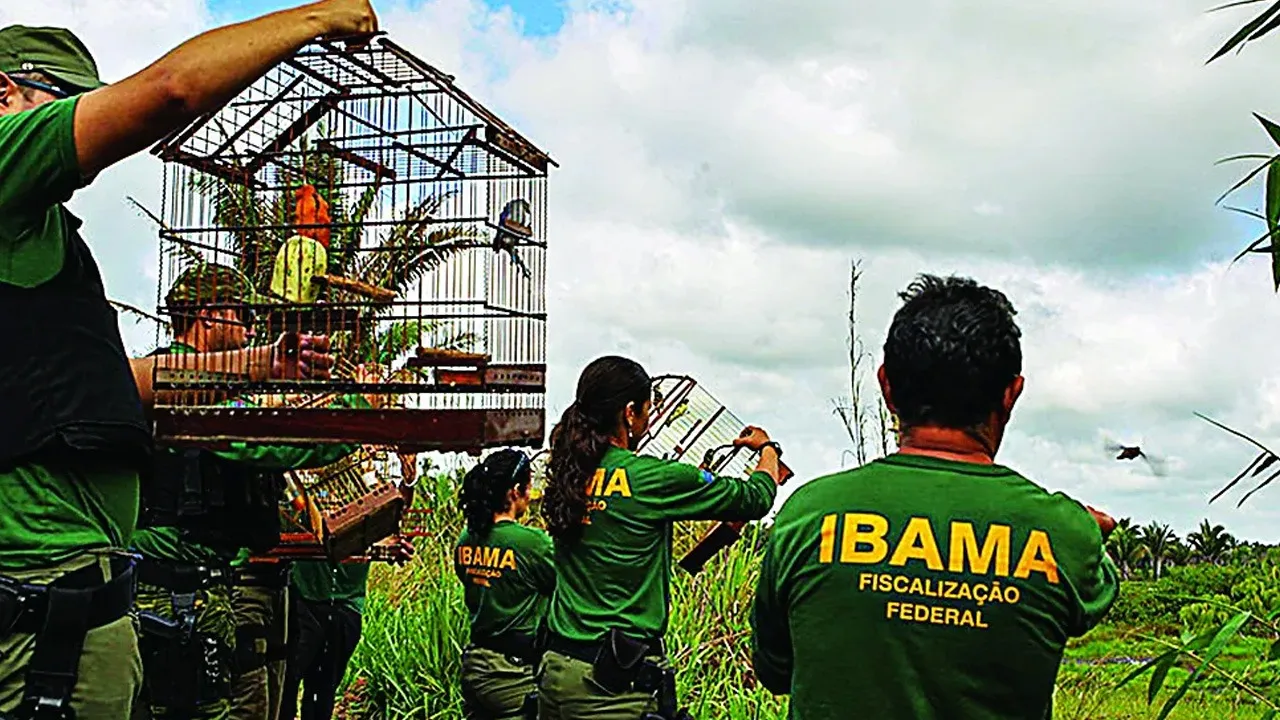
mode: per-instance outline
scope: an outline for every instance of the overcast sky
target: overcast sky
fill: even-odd
[[[1247,167],[1214,163],[1231,154],[1266,151],[1269,142],[1250,112],[1280,115],[1259,76],[1280,57],[1280,36],[1206,66],[1204,61],[1252,10],[1205,13],[1214,3],[1192,0],[1080,0],[1056,5],[1015,1],[670,0],[569,2],[436,0],[429,2],[375,2],[390,37],[446,71],[560,162],[550,184],[549,344],[551,420],[567,405],[580,368],[599,353],[620,352],[640,360],[651,373],[690,373],[739,415],[780,439],[801,481],[840,468],[847,444],[831,402],[848,391],[844,322],[848,263],[857,256],[865,264],[860,316],[874,364],[899,291],[919,272],[966,274],[1006,291],[1017,308],[1024,337],[1026,389],[998,459],[1046,486],[1139,522],[1160,519],[1184,534],[1205,516],[1252,540],[1280,541],[1280,486],[1235,509],[1238,491],[1210,506],[1207,498],[1253,458],[1249,445],[1193,417],[1197,410],[1280,446],[1280,365],[1273,350],[1280,307],[1263,258],[1225,265],[1261,228],[1213,202]],[[80,33],[96,54],[106,80],[119,80],[204,28],[288,5],[276,0],[46,0],[0,4],[0,22],[65,25]],[[156,235],[124,197],[154,204],[160,186],[160,164],[143,156],[106,172],[74,201],[114,298],[154,308]],[[1143,465],[1117,462],[1103,448],[1107,435],[1167,457],[1169,476],[1156,479]],[[130,347],[143,351],[156,340],[153,327],[124,320]],[[1252,185],[1232,199],[1256,210],[1261,189]]]

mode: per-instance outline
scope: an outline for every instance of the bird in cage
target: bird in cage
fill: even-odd
[[[319,194],[314,186],[310,184],[304,184],[296,191],[295,222],[299,226],[314,225],[320,225],[325,227],[299,227],[298,235],[315,239],[327,249],[330,245],[330,238],[331,232],[328,226],[331,222],[329,211],[329,203]]]
[[[329,263],[327,249],[329,238],[329,228],[301,228],[282,244],[275,259],[270,289],[272,293],[291,303],[312,303],[316,301],[322,288],[314,279],[326,276]],[[303,185],[296,193],[294,224],[309,225],[329,221],[328,203],[321,198],[312,185]]]
[[[529,203],[525,200],[517,198],[508,202],[500,213],[497,231],[493,242],[494,252],[505,251],[526,278],[531,276],[530,270],[517,253],[516,242],[532,236],[531,219],[532,215]]]

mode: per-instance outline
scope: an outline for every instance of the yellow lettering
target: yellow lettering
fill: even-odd
[[[945,611],[944,623],[948,625],[953,625],[957,624],[960,613],[956,608],[947,608]]]
[[[893,576],[887,575],[879,575],[878,577],[877,590],[881,592],[890,592],[893,588]]]
[[[919,595],[924,594],[924,587],[921,580],[918,578],[911,579],[909,593]]]
[[[888,543],[883,539],[889,528],[887,519],[878,515],[866,513],[845,513],[844,526],[840,559],[840,563],[863,564],[874,564],[882,561],[888,552]],[[870,550],[859,550],[860,545],[870,545]]]
[[[891,601],[886,604],[886,617],[889,618],[893,617],[895,608],[899,607],[900,603]]]
[[[929,622],[933,624],[942,624],[942,622],[944,608],[940,607],[932,607],[930,611]]]
[[[976,611],[976,621],[975,626],[979,628],[988,628],[989,626],[983,622],[983,617],[981,611]]]
[[[942,570],[943,566],[940,555],[932,529],[927,518],[919,517],[913,517],[908,523],[892,557],[889,561],[889,565],[904,566],[908,560],[916,559],[924,561],[930,570]]]
[[[515,558],[513,550],[507,549],[503,555],[500,567],[504,569],[508,569],[515,570],[516,568]]]
[[[622,468],[615,469],[603,494],[607,497],[617,492],[626,497],[631,497],[631,491],[625,470]]]
[[[463,545],[458,548],[460,564],[467,566],[471,564],[471,547]]]
[[[878,576],[871,573],[861,573],[859,576],[859,591],[864,590],[868,584],[874,585],[875,582]]]
[[[835,534],[838,518],[836,514],[830,514],[823,517],[820,535],[820,553],[819,562],[823,564],[829,564],[833,561],[835,541]]]
[[[591,480],[588,484],[587,492],[588,496],[600,496],[602,491],[605,474],[604,468],[598,468],[595,472]]]
[[[961,616],[959,624],[961,626],[968,626],[972,627],[974,625],[973,616],[973,612],[969,610],[964,610]]]
[[[1020,560],[1014,574],[1018,578],[1028,578],[1031,572],[1042,572],[1052,584],[1059,584],[1059,579],[1056,562],[1052,550],[1048,535],[1042,530],[1033,530],[1024,549]]]
[[[964,565],[967,558],[970,571],[977,574],[987,574],[994,558],[995,564],[995,575],[1007,577],[1009,573],[1011,527],[1004,525],[990,525],[980,552],[972,523],[952,521],[951,526],[949,561],[949,571],[956,573],[964,572]]]
[[[488,567],[496,567],[499,563],[499,549],[494,547],[485,547],[483,550],[483,559],[482,564]]]
[[[907,593],[908,591],[910,579],[905,576],[893,576],[893,591],[900,593]]]

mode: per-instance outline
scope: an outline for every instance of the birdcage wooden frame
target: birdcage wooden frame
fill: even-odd
[[[465,92],[446,74],[382,35],[360,48],[318,40],[279,64],[222,108],[171,134],[152,150],[164,163],[164,193],[158,215],[161,263],[156,312],[171,313],[163,294],[182,269],[210,261],[243,269],[258,291],[277,292],[269,302],[203,296],[200,307],[252,310],[263,342],[301,332],[344,335],[364,366],[377,368],[376,379],[356,377],[354,360],[330,381],[255,381],[212,374],[196,367],[156,371],[155,439],[168,444],[219,444],[231,441],[353,443],[395,446],[407,452],[473,452],[488,447],[541,445],[545,423],[545,324],[546,178],[554,160]],[[399,292],[334,272],[332,249],[356,268],[395,276],[400,256],[429,267]],[[336,217],[309,223],[286,217],[290,201],[305,184],[327,197]],[[327,260],[289,274],[310,261],[285,251],[290,241],[316,239],[323,232]],[[334,407],[333,399],[355,395],[378,399],[371,408]],[[378,345],[398,324],[413,342],[392,339],[389,351]],[[462,351],[438,344],[459,336],[471,337],[475,346]],[[268,288],[263,271],[273,256],[276,271]],[[392,360],[367,361],[362,343],[372,343],[373,356]],[[263,238],[279,243],[271,255]],[[226,403],[227,398],[251,398],[253,402]]]

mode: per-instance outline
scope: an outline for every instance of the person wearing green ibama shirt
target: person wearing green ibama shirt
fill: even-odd
[[[1105,539],[1115,521],[1063,494],[1049,492],[1017,472],[993,461],[1023,387],[1021,346],[1013,308],[1004,294],[965,278],[924,276],[909,286],[888,330],[879,378],[886,406],[900,419],[899,451],[860,467],[813,480],[798,488],[779,511],[768,537],[751,616],[753,665],[760,683],[774,693],[789,694],[793,720],[945,720],[1049,720],[1057,672],[1067,639],[1082,635],[1102,619],[1117,598],[1120,576],[1105,550]]]
[[[540,655],[536,643],[556,581],[552,541],[544,531],[520,524],[530,505],[529,489],[532,476],[528,456],[519,450],[507,449],[495,452],[470,469],[464,477],[458,502],[467,523],[454,548],[454,569],[463,587],[464,601],[469,614],[469,642],[462,655],[461,686],[468,717],[474,720],[500,720],[521,717],[536,690],[534,675]]]
[[[669,620],[673,522],[689,520],[747,521],[762,518],[771,508],[776,495],[781,449],[761,428],[749,427],[733,444],[761,453],[759,462],[747,478],[719,476],[685,463],[635,453],[636,447],[648,429],[653,393],[650,377],[637,362],[618,356],[603,356],[586,365],[579,379],[574,402],[565,410],[553,433],[542,515],[555,542],[557,581],[548,612],[546,650],[541,664],[538,688],[539,717],[560,720],[634,720],[645,713],[658,713],[670,720],[677,714],[674,676],[664,639]]]
[[[378,23],[368,0],[322,0],[198,34],[131,76],[111,84],[103,83],[90,50],[65,28],[17,25],[0,28],[0,337],[21,350],[0,360],[0,554],[0,715],[29,715],[47,708],[84,717],[129,717],[143,677],[131,611],[135,575],[126,548],[134,532],[142,474],[150,469],[151,435],[146,412],[154,403],[153,371],[170,365],[168,357],[128,358],[94,255],[67,203],[105,170],[142,151],[193,120],[222,107],[273,66],[316,38],[375,33]],[[327,338],[304,338],[294,360],[270,346],[205,357],[205,368],[256,380],[328,374]]]

